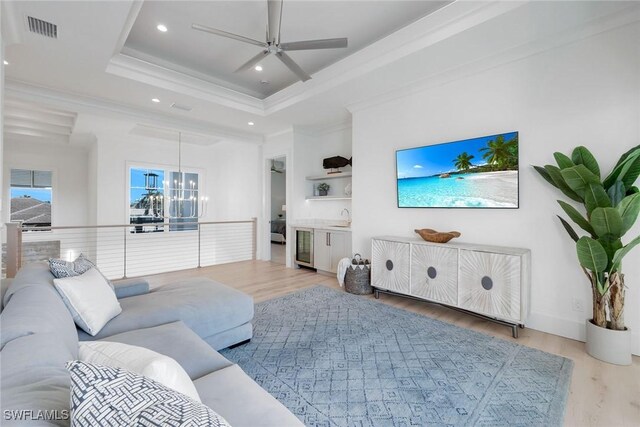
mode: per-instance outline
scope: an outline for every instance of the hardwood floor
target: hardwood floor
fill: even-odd
[[[509,328],[433,304],[382,294],[379,301],[384,303],[517,343],[569,358],[575,362],[565,417],[565,426],[640,426],[640,357],[634,357],[632,366],[624,367],[607,364],[590,357],[584,352],[584,343],[529,329],[520,330],[520,338],[512,339]],[[335,277],[322,275],[306,269],[287,269],[283,265],[265,261],[248,261],[151,276],[147,277],[152,287],[187,277],[208,277],[239,289],[251,295],[258,302],[320,284],[332,288],[340,288]]]

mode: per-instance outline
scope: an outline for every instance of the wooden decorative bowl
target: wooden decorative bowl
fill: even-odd
[[[437,243],[446,243],[453,239],[461,236],[461,233],[456,231],[446,232],[439,232],[435,230],[431,229],[415,229],[414,231],[422,237],[426,241]]]

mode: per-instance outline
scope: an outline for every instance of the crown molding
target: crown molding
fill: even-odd
[[[121,77],[129,79],[203,100],[261,116],[265,115],[263,101],[256,98],[202,79],[194,77],[120,53],[111,58],[105,72]]]
[[[569,44],[588,38],[607,31],[623,27],[640,21],[640,8],[638,4],[629,3],[628,7],[608,15],[594,19],[586,24],[530,42],[519,45],[499,53],[476,61],[461,65],[407,82],[402,86],[345,106],[352,114],[440,86],[517,61]]]
[[[478,25],[529,3],[528,1],[488,2],[454,2],[434,12],[345,58],[313,75],[313,79],[305,82],[305,86],[294,84],[264,99],[266,116],[330,90],[410,55]]]
[[[162,66],[162,60],[133,52],[125,48],[123,43],[131,28],[126,26],[118,46],[120,48],[107,65],[106,72],[126,78],[264,117],[326,92],[413,53],[526,4],[528,0],[524,1],[494,2],[486,1],[460,2],[456,1],[432,13],[314,74],[312,79],[306,82],[297,82],[263,100],[229,88],[213,81],[211,77],[202,75],[199,79],[193,71],[175,71],[169,68],[180,69],[175,64]],[[134,4],[132,8],[133,22],[137,14]],[[123,50],[138,57],[125,54]]]
[[[5,85],[5,98],[22,100],[69,110],[78,113],[87,113],[107,116],[152,126],[167,127],[184,130],[198,134],[211,136],[216,139],[240,142],[262,143],[263,139],[261,135],[240,132],[216,126],[206,122],[179,118],[169,115],[128,106],[114,102],[78,94],[60,91],[13,80],[6,80]]]
[[[269,139],[277,137],[286,134],[293,133],[294,131],[293,127],[289,126],[284,129],[267,134],[264,137],[264,143],[268,142]]]
[[[123,48],[130,33],[141,10],[144,2],[144,0],[136,0],[132,2],[131,8],[124,24],[123,28],[119,37],[116,45],[113,51],[113,55],[119,54]]]
[[[316,126],[306,126],[296,127],[296,130],[310,136],[322,137],[332,133],[343,131],[350,131],[352,128],[352,123],[350,119],[348,120],[342,120],[335,122],[325,124]]]

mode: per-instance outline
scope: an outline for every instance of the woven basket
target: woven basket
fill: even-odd
[[[353,259],[351,264],[347,269],[345,276],[345,290],[350,293],[360,295],[369,294],[373,293],[373,289],[370,284],[370,265],[367,260],[362,260],[359,254],[356,254]]]

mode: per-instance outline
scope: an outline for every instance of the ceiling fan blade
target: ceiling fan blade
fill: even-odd
[[[282,52],[276,52],[276,56],[303,82],[312,78],[294,62],[286,53]]]
[[[326,49],[341,48],[346,48],[348,45],[348,38],[333,38],[331,39],[324,39],[301,41],[285,43],[282,43],[278,46],[282,49],[287,51],[304,50]]]
[[[266,47],[268,46],[265,42],[261,42],[256,40],[239,35],[231,33],[210,27],[194,23],[192,25],[192,29],[216,35],[233,39],[239,41],[255,45],[262,47]]]
[[[255,66],[269,54],[269,50],[266,50],[261,52],[239,67],[235,72],[240,72],[252,69]]]
[[[279,44],[280,38],[280,34],[282,11],[282,0],[268,0],[268,20],[267,37],[267,41],[273,44]]]

